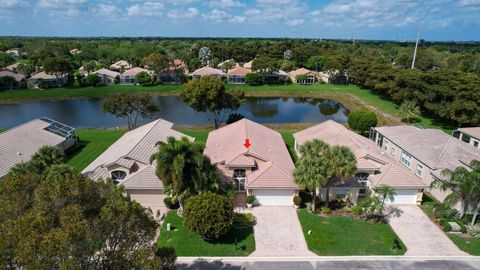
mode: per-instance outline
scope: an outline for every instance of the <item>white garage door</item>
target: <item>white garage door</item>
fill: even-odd
[[[293,196],[295,191],[293,190],[254,190],[253,192],[256,198],[256,203],[265,206],[289,206],[293,205]]]
[[[155,214],[156,210],[160,208],[165,207],[163,200],[165,197],[162,190],[155,189],[149,190],[134,189],[130,189],[126,191],[131,199],[132,200],[134,200],[146,208],[151,208]]]
[[[417,190],[401,189],[395,189],[396,195],[393,202],[389,201],[386,202],[389,204],[416,204],[417,192]]]

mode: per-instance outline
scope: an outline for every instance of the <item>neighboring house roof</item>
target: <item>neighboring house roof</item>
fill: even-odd
[[[403,126],[377,127],[374,129],[392,142],[433,170],[434,176],[441,177],[441,172],[445,169],[453,170],[458,167],[467,165],[473,160],[480,160],[480,154],[476,148],[457,139],[447,134],[440,130],[419,128],[408,125],[401,125]]]
[[[174,65],[178,67],[182,66],[186,66],[186,65],[183,60],[178,59],[174,59],[173,61]]]
[[[92,73],[94,73],[95,74],[114,78],[120,75],[120,73],[107,69],[103,68],[98,70]]]
[[[5,69],[9,70],[14,71],[17,69],[20,64],[22,64],[21,62],[17,62],[17,63],[12,64],[5,67]]]
[[[200,76],[217,75],[224,75],[226,74],[222,71],[218,69],[217,69],[207,66],[200,68],[196,70],[191,74],[194,76]]]
[[[12,77],[18,82],[19,82],[26,78],[25,75],[19,73],[13,72],[10,70],[1,70],[0,73],[0,77]]]
[[[127,188],[145,188],[149,185],[152,186],[152,180],[154,176],[158,182],[155,184],[157,188],[162,188],[160,180],[154,175],[155,165],[150,163],[150,158],[157,150],[156,142],[161,141],[166,141],[168,137],[174,137],[178,139],[186,137],[193,142],[193,138],[185,135],[173,129],[173,123],[167,121],[162,119],[158,119],[137,128],[126,133],[81,172],[91,179],[110,178],[108,167],[115,165],[121,166],[129,169],[135,163],[142,165],[138,171],[129,175],[124,179],[123,183],[128,183]],[[149,169],[148,167],[154,167]]]
[[[36,119],[15,127],[0,134],[0,178],[6,175],[14,165],[23,162],[28,162],[35,153],[43,146],[55,146],[59,145],[66,140],[65,136],[51,128],[56,123],[48,119]]]
[[[289,73],[292,77],[296,77],[298,75],[302,75],[313,74],[314,72],[308,69],[304,68],[299,68],[299,69],[289,72]]]
[[[120,60],[116,62],[110,66],[110,69],[118,69],[116,70],[124,68],[125,69],[131,68],[131,66],[127,61],[123,60]]]
[[[480,139],[480,127],[471,127],[467,128],[458,128],[458,132],[459,131],[468,135],[475,138]]]
[[[246,68],[251,69],[252,67],[253,60],[250,61],[246,63],[244,63],[243,67]]]
[[[69,50],[69,53],[73,55],[81,53],[82,51],[77,48],[72,48],[74,49]]]
[[[332,78],[337,76],[346,75],[339,72],[341,71],[337,70],[326,70],[328,71],[324,71],[317,73],[321,76],[327,78]]]
[[[32,76],[29,80],[43,79],[44,80],[53,80],[60,79],[68,75],[66,74],[60,75],[50,74],[43,71]]]
[[[350,148],[357,158],[357,167],[359,171],[364,170],[377,170],[381,173],[372,175],[368,177],[374,188],[380,185],[388,185],[397,188],[424,188],[426,186],[420,179],[413,175],[401,164],[382,152],[382,150],[376,146],[374,142],[348,129],[344,126],[331,120],[328,120],[317,125],[298,132],[293,135],[297,143],[301,145],[308,141],[315,139],[321,140],[330,145],[342,145]]]
[[[240,67],[239,63],[235,62],[234,59],[230,59],[226,60],[218,64],[218,68],[219,67],[223,68],[223,64],[224,65],[228,62],[232,62],[234,63],[233,67]]]
[[[214,164],[218,164],[222,163],[233,166],[241,163],[247,167],[252,165],[253,157],[263,161],[257,164],[258,168],[255,172],[248,176],[247,188],[299,188],[293,181],[292,175],[294,168],[294,164],[282,138],[278,132],[247,119],[243,119],[224,127],[220,128],[209,133],[206,144],[204,154],[209,157]],[[247,137],[252,145],[248,149],[243,146],[244,142]]]
[[[228,70],[228,75],[245,75],[253,72],[251,71],[253,70],[246,68],[241,67],[238,67]]]
[[[146,69],[138,67],[135,67],[127,70],[119,76],[125,77],[123,76],[136,76],[138,73],[143,72],[149,73],[150,72]]]

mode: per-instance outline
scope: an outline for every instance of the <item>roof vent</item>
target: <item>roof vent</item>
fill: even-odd
[[[382,151],[381,154],[382,155],[384,155],[386,153]]]
[[[20,152],[15,153],[20,156],[21,155],[23,154]]]
[[[269,152],[272,153],[274,151],[271,149],[269,149]]]

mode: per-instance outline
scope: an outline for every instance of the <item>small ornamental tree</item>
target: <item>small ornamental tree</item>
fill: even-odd
[[[152,83],[152,77],[146,72],[143,71],[136,74],[135,78],[137,83],[143,86],[146,85],[148,85]]]
[[[234,218],[233,204],[232,200],[225,196],[216,194],[209,192],[207,192],[202,194],[190,197],[186,202],[184,211],[185,225],[189,230],[200,235],[206,240],[217,239],[228,232],[231,228],[233,224]]]
[[[361,133],[369,131],[371,127],[375,127],[377,125],[378,121],[376,114],[372,112],[364,111],[354,111],[356,112],[351,112],[348,117],[348,125],[354,130]]]
[[[263,80],[261,76],[257,73],[248,73],[250,74],[246,74],[245,79],[246,84],[247,84],[251,86],[258,86],[263,84]]]
[[[90,74],[85,77],[85,81],[88,86],[100,86],[101,84],[101,80],[99,76],[95,74]]]

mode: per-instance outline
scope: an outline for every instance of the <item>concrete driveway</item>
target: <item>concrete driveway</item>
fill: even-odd
[[[417,206],[390,206],[393,210],[387,217],[389,223],[392,228],[407,247],[407,251],[405,255],[416,256],[457,256],[468,255],[459,249],[437,225],[433,223],[427,215]]]
[[[252,211],[258,221],[254,228],[255,236],[256,249],[250,256],[262,257],[275,256],[299,256],[303,257],[308,256],[317,256],[309,251],[302,230],[295,208],[291,207],[273,207],[261,206],[259,207],[254,207]]]

